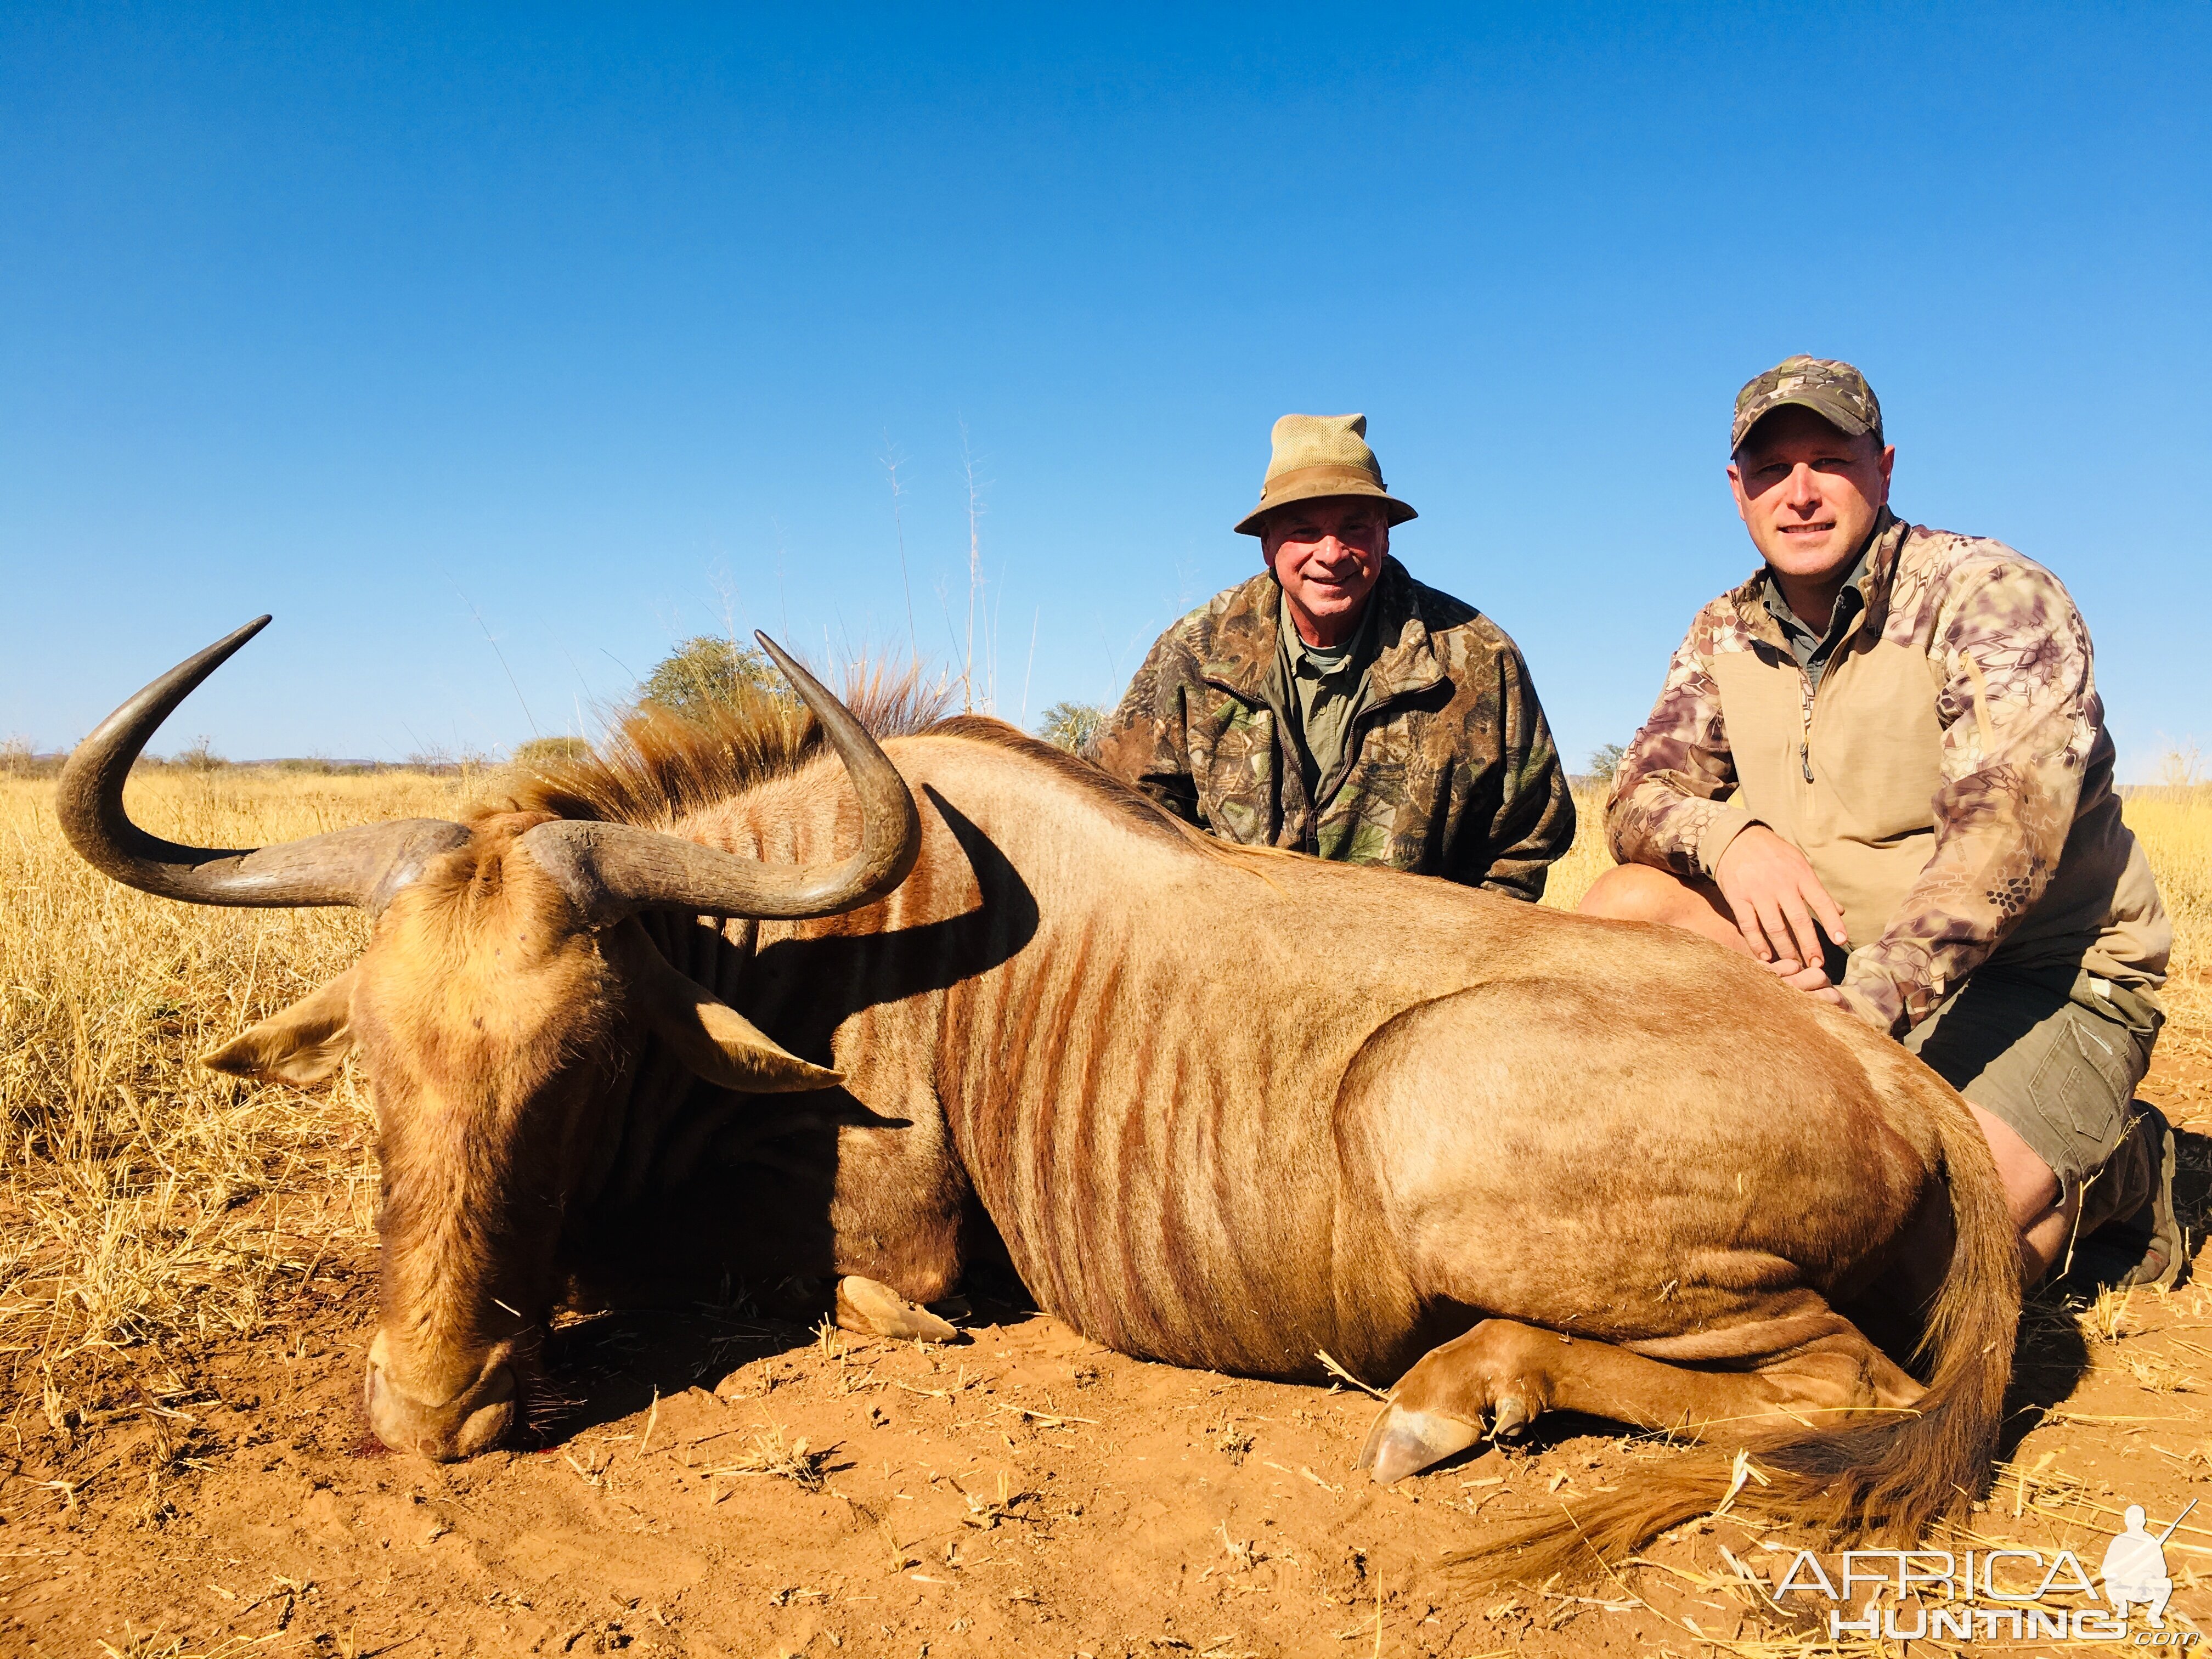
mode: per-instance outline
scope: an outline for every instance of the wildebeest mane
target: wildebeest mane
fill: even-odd
[[[542,812],[562,817],[667,827],[685,814],[730,799],[767,780],[797,771],[825,750],[823,733],[811,714],[787,694],[745,685],[728,700],[684,711],[645,701],[625,714],[595,748],[582,755],[530,763],[509,781],[505,795],[485,811]],[[1223,842],[1175,816],[1138,789],[1071,752],[1039,739],[995,717],[969,714],[943,715],[952,690],[945,681],[924,682],[917,668],[896,673],[858,666],[845,673],[839,696],[878,739],[908,735],[960,738],[1015,753],[1079,789],[1119,819],[1142,831],[1167,836],[1226,862],[1298,854]]]
[[[520,768],[490,811],[544,812],[561,817],[665,827],[687,813],[731,798],[769,779],[796,771],[825,750],[825,737],[813,716],[787,693],[741,684],[732,696],[681,711],[648,700],[629,710],[592,750],[576,756],[531,763]],[[946,684],[924,681],[917,667],[897,672],[858,665],[843,674],[839,696],[878,739],[923,731],[937,722],[951,694]]]

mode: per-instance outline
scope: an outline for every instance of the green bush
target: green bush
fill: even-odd
[[[1036,734],[1048,743],[1075,753],[1086,755],[1091,745],[1103,730],[1109,717],[1107,710],[1095,704],[1064,700],[1051,706],[1042,714]]]
[[[682,642],[650,672],[641,688],[641,700],[683,715],[697,716],[713,707],[739,702],[750,690],[787,699],[791,696],[781,676],[763,652],[712,635],[697,635]]]
[[[517,745],[511,757],[513,764],[528,769],[538,769],[586,760],[592,753],[591,744],[582,738],[570,736],[537,737]]]

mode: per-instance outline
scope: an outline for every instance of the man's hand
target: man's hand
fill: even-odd
[[[1816,990],[1826,988],[1822,935],[1839,946],[1846,941],[1846,930],[1841,910],[1824,889],[1803,854],[1768,827],[1755,823],[1739,833],[1723,852],[1713,875],[1750,951],[1796,983],[1793,975],[1820,973],[1820,984],[1798,988]],[[1785,972],[1780,966],[1785,960],[1793,965]]]
[[[1782,957],[1765,963],[1766,966],[1788,985],[1812,994],[1817,1000],[1843,1006],[1843,999],[1828,978],[1822,964],[1817,962],[1807,967],[1793,957]]]

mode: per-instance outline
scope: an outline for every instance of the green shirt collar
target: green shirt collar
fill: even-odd
[[[1371,589],[1358,623],[1352,635],[1336,647],[1317,647],[1306,644],[1297,630],[1285,596],[1279,599],[1278,629],[1287,673],[1303,672],[1329,678],[1355,670],[1363,671],[1376,654],[1376,617],[1381,608],[1378,592]]]
[[[1271,572],[1263,571],[1216,599],[1199,648],[1200,678],[1250,704],[1277,702],[1290,659],[1279,637],[1284,631],[1280,589]],[[1419,586],[1395,556],[1386,557],[1382,574],[1370,599],[1375,652],[1368,678],[1370,706],[1431,688],[1445,681],[1446,674],[1423,618]]]
[[[1867,580],[1874,562],[1874,553],[1887,527],[1887,514],[1881,514],[1856,556],[1836,598],[1826,630],[1818,635],[1792,611],[1770,568],[1765,574],[1763,603],[1806,674],[1817,678],[1867,603]]]

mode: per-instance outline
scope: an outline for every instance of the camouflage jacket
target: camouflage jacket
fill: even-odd
[[[2087,629],[2065,590],[2051,573],[2000,543],[1908,526],[1884,511],[1858,582],[1863,603],[1814,683],[1802,668],[1765,603],[1766,570],[1703,608],[1673,658],[1657,703],[1615,773],[1607,828],[1614,858],[1710,878],[1736,833],[1760,822],[1799,847],[1845,915],[1851,948],[1839,989],[1848,1007],[1875,1026],[1899,1035],[1927,1017],[1946,992],[1987,961],[2031,969],[2075,966],[2133,987],[2160,983],[2172,935],[2142,852],[2123,822]]]
[[[1547,867],[1573,841],[1575,810],[1526,665],[1510,638],[1474,608],[1413,580],[1395,559],[1388,559],[1372,596],[1381,644],[1336,776],[1320,781],[1321,807],[1308,800],[1285,713],[1290,694],[1278,670],[1279,587],[1264,571],[1184,617],[1158,641],[1093,750],[1098,762],[1187,821],[1231,841],[1303,850],[1330,860],[1384,864],[1534,901],[1542,894]]]

